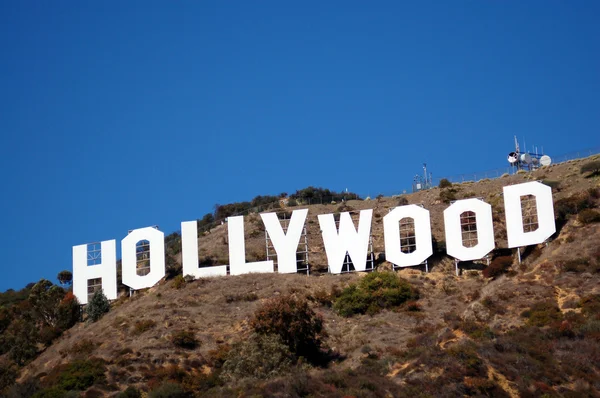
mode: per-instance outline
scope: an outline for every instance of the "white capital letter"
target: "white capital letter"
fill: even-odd
[[[367,258],[372,215],[373,210],[369,209],[360,211],[358,230],[356,230],[349,212],[344,212],[340,214],[339,234],[336,227],[333,214],[318,215],[318,217],[330,270],[331,273],[338,274],[342,272],[344,259],[347,252],[350,256],[353,264],[356,271],[365,271]]]
[[[536,181],[503,187],[506,219],[506,225],[509,248],[519,247],[538,244],[543,242],[556,232],[553,204],[552,192],[551,187]],[[521,196],[531,195],[535,197],[538,226],[537,230],[529,232],[524,232],[523,225],[521,202]]]
[[[164,233],[152,227],[148,227],[134,230],[126,237],[122,241],[122,278],[124,284],[135,290],[152,287],[162,279],[165,275],[165,258]],[[148,240],[150,247],[150,272],[143,276],[137,275],[137,269],[136,244],[143,240]]]
[[[233,217],[228,217],[227,221],[228,227],[229,251],[230,273],[232,275],[239,275],[249,273],[265,273],[274,272],[274,265],[272,260],[264,261],[260,262],[246,263],[245,256],[244,226],[243,221],[243,216],[237,216]]]
[[[447,250],[447,254],[461,261],[466,261],[480,259],[487,255],[495,247],[492,214],[492,210],[490,205],[479,199],[471,199],[457,200],[444,211],[445,234]],[[475,222],[477,237],[477,244],[472,247],[464,247],[462,237],[461,214],[469,211],[475,213]]]
[[[302,209],[300,210],[293,210],[287,231],[288,233],[284,232],[276,213],[264,213],[260,215],[277,254],[278,273],[293,273],[297,272],[297,260],[296,255],[298,246],[308,212],[308,209]]]
[[[183,275],[191,275],[196,278],[218,276],[223,276],[227,275],[226,265],[204,267],[200,268],[198,266],[199,262],[198,253],[198,242],[197,221],[181,222],[182,240],[182,261]]]
[[[430,220],[430,215],[429,211],[416,205],[399,206],[383,217],[384,229],[384,236],[386,260],[391,262],[400,267],[405,267],[417,265],[422,263],[433,254]],[[402,252],[400,244],[400,238],[399,221],[404,218],[411,218],[414,220],[416,249],[413,253],[406,253]]]
[[[96,265],[88,266],[88,245],[79,245],[73,247],[73,293],[81,304],[87,304],[88,300],[88,280],[98,278],[102,278],[102,289],[105,295],[108,299],[113,300],[117,298],[116,240],[101,241],[101,263]]]

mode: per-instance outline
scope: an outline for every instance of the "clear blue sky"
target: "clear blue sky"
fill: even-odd
[[[311,185],[366,194],[399,192],[410,187],[412,178],[425,160],[436,177],[506,166],[506,154],[513,149],[513,135],[542,147],[551,155],[600,145],[600,1],[541,1],[410,1],[369,2],[205,1],[157,2],[3,1],[0,5],[0,163],[2,191],[0,291],[44,278],[53,279],[61,269],[71,269],[71,247],[78,244],[125,237],[127,230],[157,224],[166,234],[179,229],[179,222],[203,217],[215,204],[247,200],[257,195],[290,192]]]

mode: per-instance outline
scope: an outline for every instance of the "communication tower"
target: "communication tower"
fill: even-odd
[[[521,152],[516,135],[514,138],[515,146],[515,151],[508,154],[507,159],[510,165],[517,170],[521,170],[532,171],[537,169],[542,166],[548,166],[551,164],[551,160],[550,156],[543,154],[543,146],[541,153],[538,152],[538,148],[534,146],[534,152],[527,152],[525,146],[525,151]]]
[[[428,173],[426,163],[423,163],[423,177],[417,174],[413,179],[412,190],[413,188],[413,193],[416,192],[432,188],[432,177],[431,173]]]

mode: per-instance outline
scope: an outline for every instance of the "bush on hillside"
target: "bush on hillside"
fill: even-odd
[[[600,174],[600,160],[596,160],[588,162],[581,166],[580,171],[582,174],[585,173],[590,173],[589,177],[590,176],[594,176]]]
[[[588,191],[574,194],[568,197],[557,200],[554,205],[557,218],[563,220],[567,219],[569,215],[574,215],[585,209],[589,208],[593,205],[593,201]]]
[[[65,391],[82,391],[96,384],[104,384],[106,380],[105,374],[106,370],[105,362],[101,359],[95,358],[84,360],[77,360],[54,368],[43,382],[46,388]],[[47,395],[39,395],[42,396],[49,396]]]
[[[311,361],[319,360],[322,343],[322,338],[326,336],[322,318],[313,311],[306,300],[289,296],[283,296],[267,301],[257,310],[250,322],[252,329],[258,334],[279,336],[284,344],[288,346],[289,350],[298,357],[304,357]]]
[[[562,314],[555,301],[551,300],[545,300],[533,304],[529,310],[524,311],[521,315],[527,319],[526,323],[530,326],[536,326],[541,327],[562,320]]]
[[[176,289],[180,289],[186,286],[186,281],[183,275],[179,274],[173,278],[172,288]]]
[[[189,330],[180,330],[172,333],[171,337],[171,341],[175,346],[186,349],[194,349],[199,346],[199,342],[196,338],[194,332]]]
[[[512,265],[513,260],[512,256],[499,256],[492,260],[489,266],[486,267],[482,272],[483,276],[487,278],[495,278],[507,272],[508,268]]]
[[[229,352],[222,368],[223,369],[222,378],[233,380],[244,378],[266,379],[289,372],[295,359],[288,347],[277,334],[272,334],[262,335],[254,334],[249,338],[235,344],[233,346]]]
[[[7,329],[4,334],[6,339],[4,349],[8,350],[9,358],[11,359],[19,365],[23,365],[36,356],[38,351],[37,344],[39,338],[37,329],[34,323],[29,319],[15,319]]]
[[[593,267],[591,267],[588,259],[582,258],[575,258],[567,260],[560,262],[559,266],[563,272],[572,272],[579,273],[592,271]]]
[[[442,178],[439,183],[439,188],[447,188],[452,186],[452,184],[448,179],[444,178]]]
[[[595,294],[591,295],[585,296],[579,300],[578,306],[581,307],[581,311],[585,316],[594,317],[600,314],[600,294]]]
[[[60,329],[64,330],[68,329],[74,325],[80,320],[81,316],[80,304],[79,302],[72,292],[68,291],[65,295],[61,301],[58,306],[58,320],[57,325]]]
[[[139,390],[134,387],[130,386],[127,389],[117,395],[117,398],[141,398],[142,396]]]
[[[588,224],[593,223],[600,222],[600,212],[597,211],[593,209],[585,209],[580,212],[579,213],[577,218],[580,223],[584,224]]]
[[[411,286],[407,281],[399,277],[394,272],[372,272],[363,278],[357,283],[352,284],[341,292],[341,295],[336,299],[333,307],[336,312],[342,316],[347,317],[357,314],[374,314],[384,309],[400,306],[406,302],[418,299],[419,295],[418,291]]]
[[[449,203],[453,201],[457,200],[456,194],[456,190],[452,188],[445,188],[447,189],[442,189],[439,194],[439,200],[440,200],[445,203]]]
[[[183,387],[179,384],[173,382],[167,381],[149,393],[148,396],[150,398],[182,398],[191,397],[192,395],[186,392]]]
[[[88,321],[95,322],[99,320],[104,314],[110,312],[110,304],[107,298],[104,294],[102,290],[97,290],[92,297],[92,298],[87,305],[86,310],[88,317]]]
[[[15,382],[18,375],[18,368],[15,363],[0,358],[0,395],[10,386]]]

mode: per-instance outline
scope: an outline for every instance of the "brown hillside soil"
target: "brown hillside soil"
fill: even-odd
[[[518,264],[514,250],[511,269],[492,280],[482,277],[483,265],[455,274],[453,260],[442,255],[430,262],[430,272],[406,268],[397,272],[421,293],[415,307],[403,306],[373,314],[342,318],[324,300],[366,275],[357,273],[329,275],[316,215],[337,212],[341,204],[311,205],[307,222],[312,275],[255,274],[195,280],[176,290],[173,281],[164,281],[155,287],[115,301],[110,312],[96,323],[81,323],[69,330],[21,371],[19,381],[35,378],[42,381],[56,367],[79,358],[101,357],[106,362],[106,381],[88,390],[109,397],[131,385],[148,392],[168,380],[190,387],[183,374],[191,375],[198,384],[192,387],[198,396],[418,396],[597,396],[600,392],[600,308],[591,297],[600,294],[600,223],[583,224],[572,214],[556,238],[523,252],[523,262]],[[327,335],[324,341],[332,359],[324,366],[296,365],[293,376],[281,374],[265,380],[247,379],[221,383],[209,378],[220,373],[219,351],[247,339],[252,332],[249,323],[254,313],[266,300],[289,294],[308,300],[316,313],[322,315]],[[533,173],[455,185],[457,199],[478,196],[493,206],[497,248],[506,248],[502,194],[502,186],[533,180],[560,181],[559,189],[554,191],[554,201],[600,186],[598,177],[586,179],[578,170],[589,158],[543,168]],[[374,252],[384,252],[382,217],[399,202],[396,197],[376,200],[347,202],[345,210],[375,209],[372,227]],[[433,236],[443,242],[443,211],[448,205],[440,201],[440,188],[405,196],[411,204],[423,204],[431,213]],[[199,254],[227,264],[227,225],[222,225],[199,237]],[[257,214],[245,218],[247,261],[265,259],[264,229]],[[182,348],[172,343],[173,332],[191,331],[199,343],[195,348]],[[380,269],[390,269],[390,263],[382,263]]]

